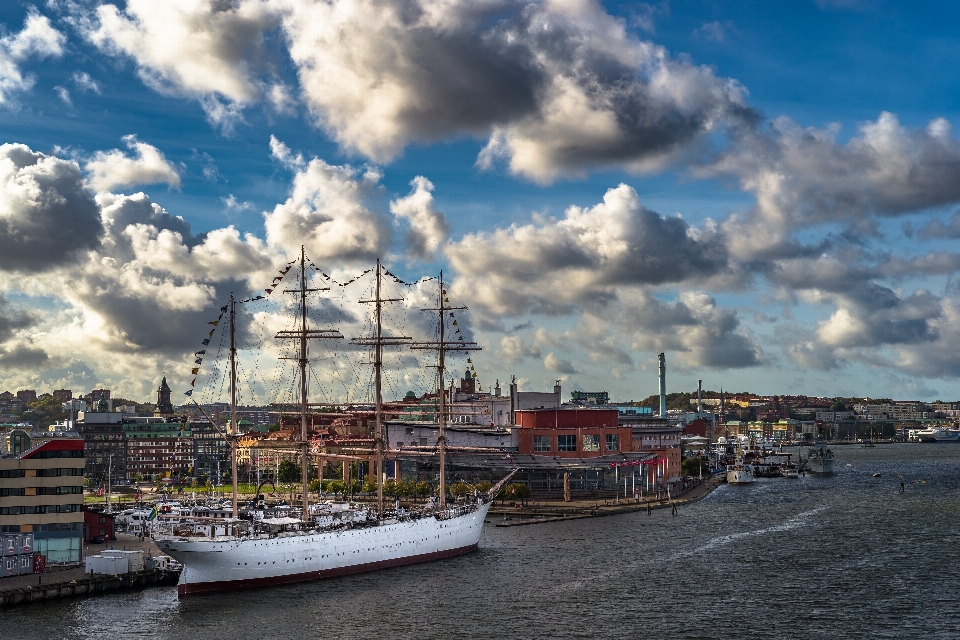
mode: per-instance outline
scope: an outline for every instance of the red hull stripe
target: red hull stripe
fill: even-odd
[[[478,544],[455,549],[343,567],[332,569],[264,578],[183,584],[178,584],[178,596],[261,587],[301,582],[367,572],[463,555],[477,550]]]

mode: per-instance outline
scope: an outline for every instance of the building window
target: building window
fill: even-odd
[[[533,451],[538,452],[547,452],[551,451],[551,437],[547,435],[533,435]]]
[[[606,434],[606,451],[619,451],[618,434]]]
[[[582,450],[586,452],[588,451],[593,452],[600,450],[600,440],[599,435],[583,435],[583,445]]]
[[[557,450],[560,452],[572,452],[576,451],[576,435],[557,435]]]

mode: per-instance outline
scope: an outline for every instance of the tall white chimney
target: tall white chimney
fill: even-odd
[[[699,414],[703,412],[702,393],[702,380],[698,380],[697,410]]]
[[[667,413],[665,376],[666,372],[665,363],[665,354],[661,352],[658,356],[659,364],[659,381],[660,403],[659,414],[661,418],[666,418]]]

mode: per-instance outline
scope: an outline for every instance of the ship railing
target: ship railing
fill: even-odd
[[[252,532],[250,523],[241,519],[195,516],[160,516],[151,527],[151,535],[155,537],[200,538],[239,537],[249,536]]]

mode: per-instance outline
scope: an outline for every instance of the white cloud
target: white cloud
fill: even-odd
[[[69,92],[65,87],[59,86],[55,86],[54,90],[57,94],[60,100],[69,106],[72,106],[72,101]]]
[[[136,61],[140,77],[150,88],[167,95],[183,95],[200,99],[212,123],[228,129],[239,122],[242,106],[261,99],[265,86],[257,76],[258,72],[270,73],[263,35],[275,27],[277,19],[272,3],[255,0],[240,0],[228,3],[203,0],[170,0],[160,3],[149,0],[128,0],[122,10],[113,4],[104,4],[97,7],[95,16],[87,16],[81,23],[81,32],[96,46],[109,53],[129,56]]]
[[[407,251],[412,255],[419,258],[430,258],[446,239],[449,232],[449,225],[443,213],[435,209],[433,195],[434,185],[427,179],[418,175],[410,184],[414,188],[408,196],[391,201],[390,210],[394,215],[407,221],[409,226],[406,236]]]
[[[863,124],[858,134],[844,144],[837,143],[839,126],[831,126],[826,129],[802,128],[786,118],[776,120],[769,134],[752,132],[736,140],[730,151],[708,169],[697,174],[737,176],[744,191],[755,193],[757,204],[748,214],[729,219],[724,225],[732,254],[744,261],[784,254],[796,231],[816,225],[835,223],[852,226],[860,233],[874,233],[875,219],[911,213],[960,201],[960,142],[952,137],[949,125],[939,118],[924,129],[910,129],[901,125],[894,114],[882,113],[876,121]]]
[[[179,188],[181,183],[179,167],[167,160],[157,148],[147,143],[139,142],[135,135],[124,136],[124,141],[135,156],[130,157],[118,149],[96,152],[91,160],[86,161],[84,168],[87,173],[90,186],[97,191],[109,191],[114,189],[141,185],[163,183],[173,188]]]
[[[77,87],[82,91],[90,91],[99,95],[102,93],[101,89],[98,83],[92,79],[90,75],[87,72],[77,71],[72,74],[72,80]]]
[[[527,358],[540,358],[541,354],[540,350],[534,345],[527,344],[520,336],[503,336],[500,341],[496,353],[497,359],[505,364],[514,365],[521,363]]]
[[[268,243],[279,250],[291,251],[303,244],[312,260],[370,260],[380,256],[390,244],[390,226],[383,214],[368,206],[368,202],[379,190],[380,172],[372,168],[359,169],[345,165],[336,167],[314,157],[295,171],[291,196],[264,216]],[[289,148],[273,138],[271,146],[275,157],[289,160]],[[295,163],[291,167],[301,166]]]
[[[2,144],[0,148],[0,269],[7,271],[36,272],[50,270],[58,265],[71,262],[83,251],[97,246],[102,229],[97,205],[84,187],[78,163],[35,152],[20,144]]]
[[[705,228],[698,237],[682,219],[663,217],[641,205],[636,191],[626,184],[607,191],[601,203],[589,208],[570,207],[561,220],[537,217],[532,224],[465,235],[461,240],[447,244],[444,252],[459,275],[452,288],[460,295],[469,295],[475,307],[495,315],[518,314],[530,311],[541,313],[567,313],[574,309],[604,305],[617,297],[617,290],[623,286],[702,282],[723,273],[727,268],[726,257],[713,232]]]
[[[359,0],[329,4],[290,0],[283,22],[306,102],[319,121],[344,147],[378,160],[391,160],[408,144],[469,135],[490,138],[479,161],[486,168],[502,157],[512,172],[544,183],[566,174],[579,175],[592,168],[619,165],[639,172],[661,167],[704,134],[718,130],[726,120],[739,121],[746,113],[738,85],[716,78],[710,70],[670,59],[665,49],[635,39],[596,2],[498,3],[447,2],[440,8],[430,2],[387,3]]]
[[[221,197],[220,199],[227,211],[235,213],[254,209],[255,207],[253,203],[248,201],[239,201],[233,194],[229,194],[226,198]]]
[[[743,90],[737,83],[716,77],[710,69],[671,58],[666,49],[637,39],[597,2],[517,2],[452,0],[439,4],[426,0],[377,2],[358,0],[323,3],[310,0],[239,0],[225,4],[200,0],[130,0],[123,9],[105,3],[78,21],[83,34],[101,50],[135,59],[142,80],[159,92],[199,99],[211,123],[228,134],[243,121],[242,108],[256,102],[267,102],[276,113],[294,114],[296,100],[274,64],[284,46],[298,73],[300,98],[316,122],[345,148],[376,161],[391,161],[409,144],[470,136],[488,140],[477,162],[485,168],[504,160],[511,172],[542,183],[608,166],[641,172],[660,169],[720,130],[753,122],[757,117],[743,103]]]
[[[49,56],[56,57],[62,55],[65,37],[52,26],[48,18],[39,14],[37,9],[30,7],[23,28],[20,32],[0,38],[0,105],[9,104],[18,93],[28,90],[33,86],[33,79],[21,71],[20,64],[30,57],[44,58]]]
[[[269,143],[270,144],[271,156],[287,168],[302,168],[306,164],[302,154],[293,155],[289,147],[284,143],[278,140],[275,136],[271,135]]]

